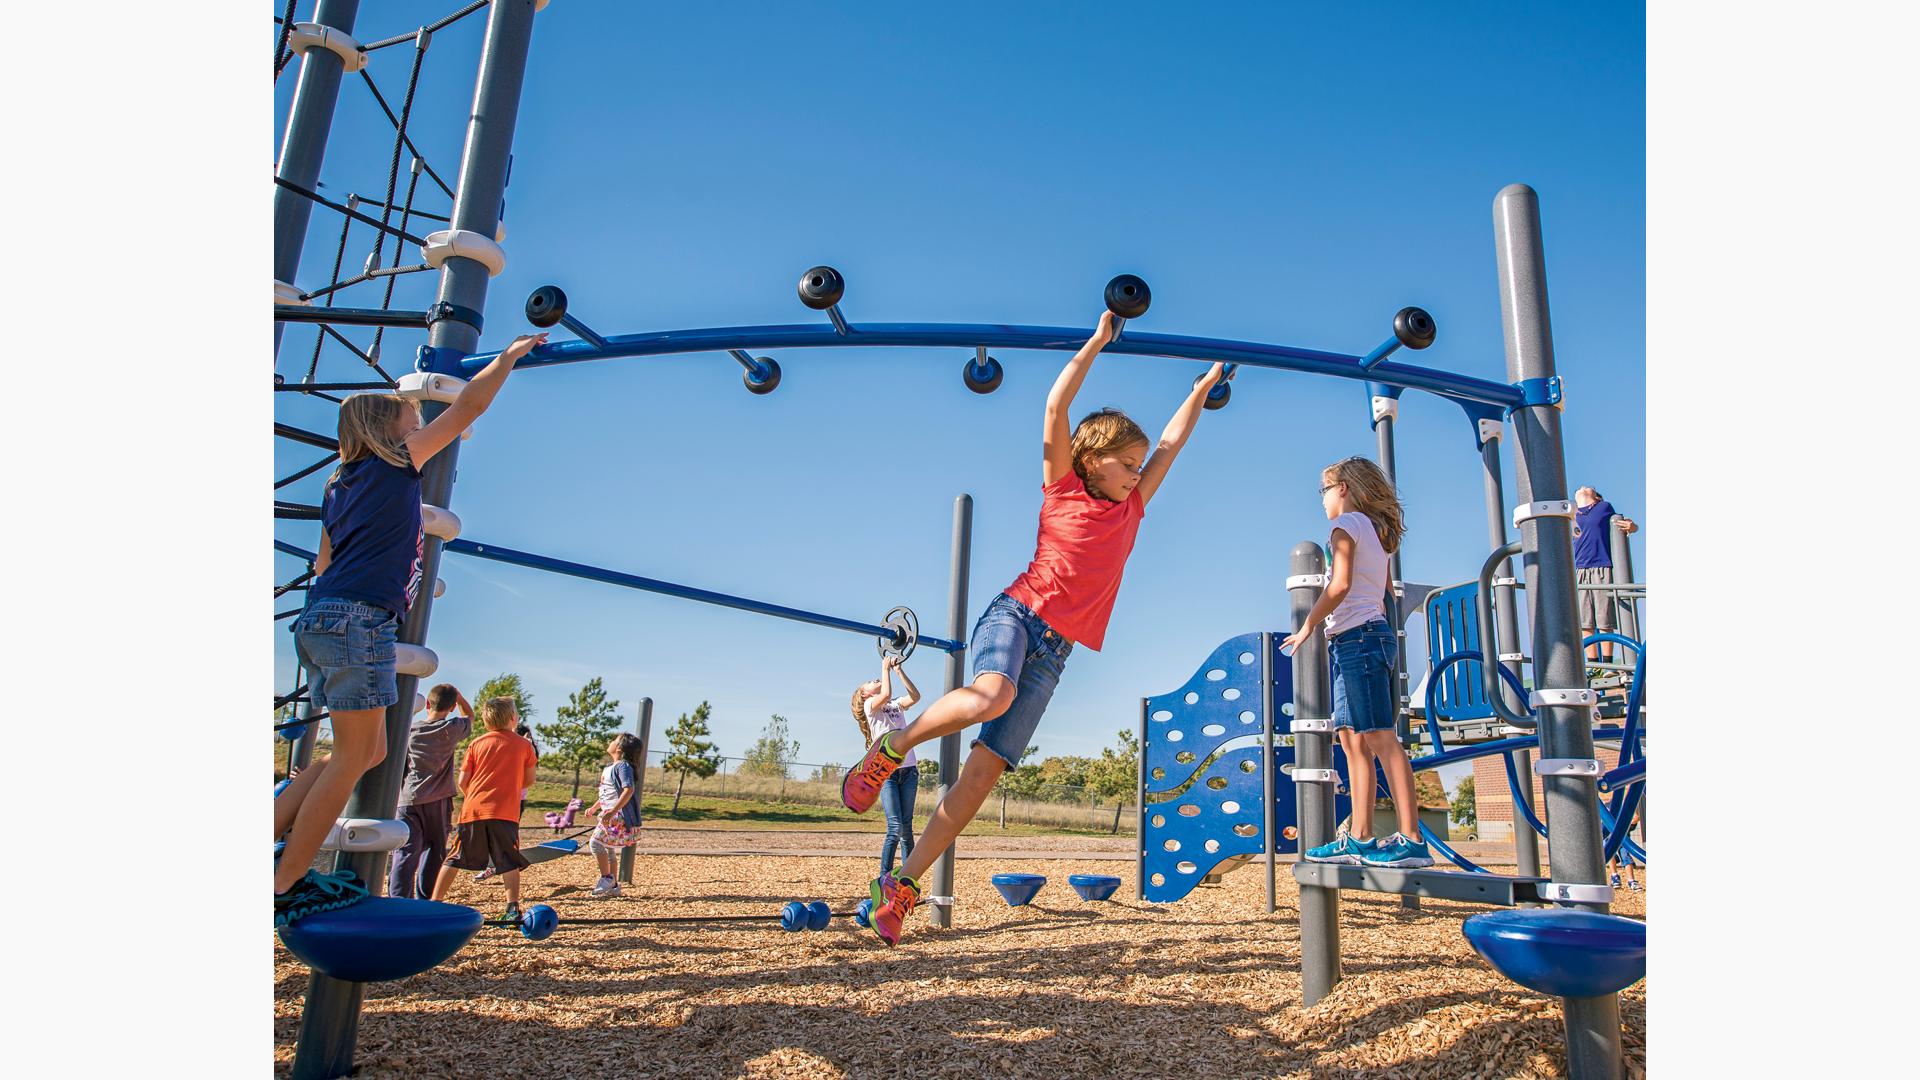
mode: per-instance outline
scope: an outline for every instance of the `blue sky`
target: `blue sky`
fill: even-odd
[[[1142,274],[1156,297],[1140,328],[1361,353],[1384,338],[1399,306],[1425,306],[1440,328],[1420,364],[1504,380],[1489,206],[1501,185],[1525,181],[1540,191],[1571,482],[1596,484],[1625,514],[1643,515],[1645,364],[1644,24],[1638,7],[1369,5],[1362,10],[1227,4],[1178,14],[1153,5],[984,5],[953,11],[787,3],[719,9],[562,2],[538,16],[508,195],[507,267],[488,292],[486,347],[526,329],[519,306],[536,285],[561,284],[580,318],[603,333],[807,320],[792,287],[804,268],[828,262],[847,275],[850,320],[1091,324],[1114,272]],[[1064,354],[1004,353],[1005,385],[984,398],[963,389],[958,350],[809,350],[784,356],[780,390],[753,398],[724,354],[570,365],[517,374],[462,451],[454,502],[469,538],[865,620],[907,603],[933,633],[944,630],[951,505],[960,491],[975,497],[973,584],[966,625],[1030,557],[1039,498],[1039,410]],[[1092,754],[1138,720],[1138,698],[1177,688],[1220,640],[1254,629],[1287,629],[1286,550],[1325,533],[1315,488],[1323,464],[1374,447],[1360,384],[1280,372],[1246,371],[1227,410],[1208,413],[1148,513],[1102,653],[1076,652],[1036,740],[1044,753]],[[519,671],[544,717],[594,674],[627,706],[653,696],[658,726],[710,699],[720,748],[740,753],[775,711],[789,717],[804,761],[848,761],[859,752],[846,698],[875,665],[872,644],[852,635],[449,555],[430,637],[447,678],[470,691],[495,672]],[[1470,577],[1487,549],[1477,451],[1458,407],[1409,391],[1398,428],[1407,578],[1444,584]],[[429,51],[410,129],[433,167],[455,177],[485,13],[440,32]],[[322,180],[330,197],[383,192],[393,134],[355,76],[344,88]],[[1156,433],[1201,365],[1112,356],[1096,363],[1075,412],[1117,404]],[[364,4],[356,37],[369,42],[433,20],[457,4]],[[326,284],[340,219],[316,209],[298,284]],[[370,72],[397,109],[412,47],[376,52]],[[279,420],[331,432],[331,405],[278,394]],[[292,379],[304,374],[313,334],[290,328],[277,367]],[[941,655],[923,651],[908,669],[930,696],[941,689]],[[359,361],[330,346],[319,378],[360,379]],[[423,307],[433,287],[428,274],[403,279],[394,306]],[[276,443],[276,477],[313,460],[311,448]],[[397,375],[422,335],[392,334],[385,352]],[[275,147],[295,81],[296,63],[275,87]],[[276,684],[289,685],[293,650],[276,624]],[[276,536],[311,547],[312,523],[276,522]],[[367,256],[372,231],[357,227],[346,249],[349,269]],[[316,502],[324,471],[280,496]],[[339,302],[374,307],[379,288],[361,287]],[[420,206],[444,214],[447,202],[424,183]]]

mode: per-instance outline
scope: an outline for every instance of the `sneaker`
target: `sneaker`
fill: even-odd
[[[591,895],[597,898],[619,895],[619,886],[613,878],[608,876],[601,876],[596,883],[591,891]]]
[[[518,904],[509,904],[506,909],[501,921],[517,926],[521,923],[522,917],[522,913]]]
[[[857,767],[849,771],[843,779],[842,790],[843,805],[856,813],[863,813],[871,809],[888,777],[899,767],[904,755],[896,754],[891,748],[891,731],[877,740]]]
[[[872,906],[869,917],[871,928],[890,946],[897,946],[907,917],[921,897],[919,884],[911,878],[895,876],[889,873],[884,873],[870,884]]]
[[[1628,882],[1628,888],[1632,891],[1640,891],[1642,887],[1640,882],[1636,880],[1632,880]]]
[[[285,893],[275,894],[275,928],[279,929],[312,914],[351,906],[368,896],[368,889],[360,883],[354,871],[346,870],[333,874],[325,874],[310,870]]]
[[[483,882],[495,876],[496,870],[490,866],[478,872],[474,879],[475,883]]]
[[[1416,868],[1433,866],[1433,861],[1428,846],[1424,841],[1413,840],[1397,832],[1382,841],[1371,851],[1364,853],[1360,861],[1364,865],[1377,867]]]
[[[1610,886],[1615,889],[1619,889],[1621,886],[1621,879],[1618,873],[1611,874],[1610,882]]]
[[[1360,840],[1352,838],[1345,829],[1341,829],[1332,842],[1310,849],[1303,854],[1304,859],[1311,862],[1357,865],[1362,861],[1362,856],[1376,848],[1379,842],[1371,838]]]

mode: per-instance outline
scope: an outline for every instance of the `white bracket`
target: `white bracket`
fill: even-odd
[[[445,508],[422,503],[422,530],[425,534],[444,541],[456,539],[461,531],[461,520],[453,512]]]
[[[1296,767],[1286,770],[1295,783],[1322,783],[1337,784],[1341,782],[1336,769],[1302,768]]]
[[[1519,528],[1523,522],[1540,518],[1555,517],[1571,519],[1574,515],[1574,504],[1569,500],[1548,500],[1519,505],[1514,508],[1512,520],[1514,528]]]
[[[1611,903],[1614,897],[1614,890],[1609,886],[1605,885],[1546,882],[1537,886],[1542,898],[1552,902],[1567,903]]]
[[[1516,588],[1521,587],[1521,581],[1516,577],[1497,577],[1492,580],[1495,588]]]
[[[448,257],[465,257],[480,263],[487,269],[490,277],[502,274],[506,264],[506,254],[498,242],[480,233],[467,230],[440,230],[427,235],[421,251],[425,262],[435,268],[440,268]]]
[[[1327,583],[1327,574],[1290,575],[1285,580],[1285,588],[1289,591],[1296,588],[1307,587],[1313,587],[1324,588]]]
[[[424,694],[416,692],[414,696],[413,708],[412,712],[416,715],[426,709],[427,702]]]
[[[463,379],[450,375],[417,371],[401,375],[394,392],[399,396],[416,402],[424,400],[451,404],[467,384]]]
[[[1372,416],[1372,423],[1376,425],[1383,419],[1391,419],[1397,421],[1399,412],[1399,402],[1396,398],[1380,396],[1375,396],[1370,399]]]
[[[919,905],[924,905],[942,907],[954,907],[954,896],[923,896],[918,902]]]
[[[1599,703],[1599,693],[1588,688],[1576,689],[1541,689],[1530,692],[1528,701],[1530,708],[1536,709],[1545,706],[1592,707]]]
[[[1602,773],[1600,763],[1594,759],[1556,758],[1543,758],[1535,761],[1534,770],[1538,776],[1567,776],[1579,778],[1598,778]]]
[[[293,53],[301,53],[316,47],[325,49],[341,57],[344,73],[354,73],[363,69],[367,62],[367,56],[357,41],[340,29],[309,22],[302,22],[294,25],[289,37],[289,47]]]
[[[420,678],[430,677],[437,670],[438,662],[437,654],[425,646],[402,643],[396,643],[395,669],[397,674],[414,676]]]
[[[338,818],[322,845],[323,850],[343,850],[355,852],[383,852],[395,850],[404,845],[410,835],[407,823],[401,820],[364,818]]]
[[[443,596],[446,590],[446,584],[444,580],[436,577],[433,592],[433,597],[437,599]]]
[[[1481,444],[1500,440],[1504,433],[1504,423],[1498,419],[1482,418],[1477,421],[1478,438]]]
[[[1295,719],[1290,722],[1289,730],[1292,734],[1313,733],[1332,733],[1334,729],[1333,721],[1329,719]]]
[[[310,301],[303,298],[302,292],[297,286],[276,279],[274,283],[275,305],[310,306]]]
[[[1532,661],[1523,653],[1519,652],[1501,653],[1498,658],[1501,663],[1509,662],[1528,663]]]

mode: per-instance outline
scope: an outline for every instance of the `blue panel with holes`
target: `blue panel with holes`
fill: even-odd
[[[1295,746],[1286,744],[1284,738],[1277,738],[1273,761],[1275,772],[1275,801],[1273,816],[1277,854],[1298,854],[1300,849],[1298,830],[1298,805],[1296,788],[1289,774],[1295,760]],[[1346,781],[1349,775],[1345,755],[1338,741],[1333,740],[1333,766],[1343,781],[1336,786],[1334,817],[1336,822],[1345,820],[1351,809],[1351,800]],[[1384,775],[1376,768],[1376,776],[1381,786],[1377,790],[1385,792]],[[1276,732],[1288,730],[1284,716],[1276,726]]]

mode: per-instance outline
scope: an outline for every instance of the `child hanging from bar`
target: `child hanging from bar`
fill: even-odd
[[[896,874],[885,871],[870,884],[872,929],[889,945],[897,945],[906,919],[922,896],[919,879],[975,815],[1000,775],[1020,761],[1054,692],[1066,660],[1076,643],[1098,651],[1146,507],[1196,426],[1209,390],[1222,378],[1224,365],[1217,362],[1195,383],[1155,443],[1121,410],[1106,408],[1090,414],[1069,431],[1071,405],[1098,354],[1115,336],[1115,315],[1104,311],[1095,332],[1061,371],[1046,400],[1043,421],[1043,495],[1036,550],[1028,569],[988,604],[971,635],[973,683],[946,693],[903,730],[882,735],[843,782],[843,803],[856,812],[868,811],[905,754],[916,746],[980,722],[982,726],[957,781],[936,808],[917,845]]]

